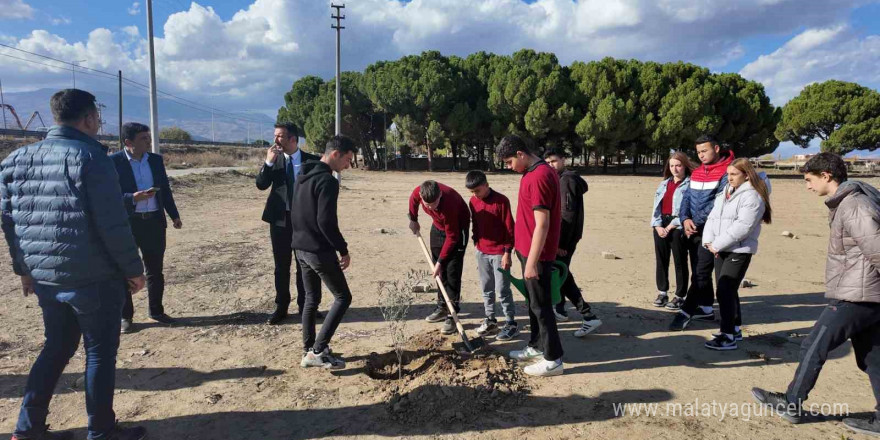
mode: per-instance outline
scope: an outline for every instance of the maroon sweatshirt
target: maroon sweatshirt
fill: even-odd
[[[418,208],[421,204],[423,211],[432,218],[434,227],[446,233],[446,239],[439,255],[439,262],[445,263],[457,245],[463,241],[462,231],[468,227],[470,220],[470,212],[468,206],[460,195],[453,189],[443,184],[438,183],[441,193],[441,199],[436,211],[428,208],[422,202],[419,192],[419,187],[414,188],[409,201],[409,218],[413,221],[418,221]]]
[[[478,251],[488,255],[501,255],[506,252],[511,252],[514,246],[514,222],[509,199],[505,196],[491,189],[485,200],[475,196],[471,197],[469,204],[473,225],[473,239]]]

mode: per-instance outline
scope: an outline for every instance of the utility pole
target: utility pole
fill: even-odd
[[[335,14],[330,17],[336,20],[336,24],[331,26],[331,28],[336,30],[336,88],[335,121],[335,135],[341,135],[341,92],[340,67],[341,47],[340,43],[341,37],[341,30],[345,28],[341,24],[341,20],[345,19],[345,15],[341,15],[341,10],[345,8],[344,4],[341,5],[331,4],[331,8],[335,8]]]
[[[78,65],[77,63],[85,62],[88,60],[76,60],[78,61],[74,61],[71,63],[72,69],[71,68],[73,79],[73,87],[75,90],[76,86],[75,75],[76,68]]]
[[[0,81],[0,112],[2,112],[3,116],[3,126],[4,130],[7,129],[7,122],[5,114],[6,114],[5,105],[5,101],[3,96],[2,85],[2,81]]]
[[[250,143],[250,128],[249,121],[246,121],[247,130],[246,145],[249,145]]]
[[[150,63],[150,82],[149,86],[150,96],[150,127],[152,136],[152,152],[159,155],[159,135],[158,118],[156,80],[154,42],[152,4],[152,0],[146,0],[147,8],[148,48]]]
[[[118,72],[118,140],[120,150],[121,152],[124,146],[122,129],[123,123],[123,91],[122,76],[122,72],[120,69]]]

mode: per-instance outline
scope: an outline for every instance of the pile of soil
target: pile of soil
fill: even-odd
[[[529,390],[528,382],[516,365],[488,347],[471,354],[458,352],[452,346],[453,340],[432,332],[421,334],[411,339],[404,357],[404,370],[402,379],[398,379],[397,354],[393,351],[382,354],[371,353],[366,363],[366,372],[371,378],[383,382],[379,389],[386,394],[387,409],[391,418],[403,423],[414,423],[456,421],[469,421],[488,411],[507,410],[520,406]]]

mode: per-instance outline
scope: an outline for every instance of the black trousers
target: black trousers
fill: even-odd
[[[292,248],[292,230],[289,212],[288,213],[285,227],[279,226],[273,223],[270,224],[270,236],[275,267],[274,273],[276,294],[275,301],[277,308],[286,311],[291,301],[290,285],[291,267],[294,260],[294,252]],[[296,275],[297,304],[299,312],[303,310],[305,298],[302,274],[302,269],[298,260],[296,260]]]
[[[467,230],[462,230],[462,242],[455,248],[452,255],[443,265],[440,277],[456,313],[460,311],[461,280],[464,264],[464,256],[469,235]],[[430,244],[433,261],[438,261],[443,245],[446,239],[446,234],[432,225],[430,233]],[[437,298],[437,305],[447,311],[447,308],[442,293],[438,291]]]
[[[307,252],[299,250],[296,254],[300,266],[303,270],[303,279],[305,290],[305,301],[302,313],[302,326],[304,350],[312,349],[319,353],[329,346],[330,341],[352,301],[351,293],[335,252],[330,251],[318,253]],[[319,334],[315,334],[317,308],[321,301],[321,286],[322,280],[333,295],[335,299],[323,322]]]
[[[858,367],[868,375],[876,403],[875,410],[876,416],[880,418],[880,303],[862,303],[832,300],[825,308],[800,348],[799,363],[793,380],[788,387],[787,396],[789,402],[798,403],[807,399],[830,352],[847,341],[851,340]]]
[[[151,217],[146,219],[136,216],[130,217],[130,224],[135,241],[141,253],[145,269],[150,316],[158,316],[165,313],[162,302],[164,294],[164,278],[163,269],[166,246],[166,227],[161,216],[165,213],[157,212]],[[122,312],[122,318],[132,320],[134,313],[134,308],[131,293],[127,291],[126,298]]]
[[[676,288],[675,295],[680,298],[684,298],[687,294],[689,273],[688,264],[688,248],[682,228],[678,227],[668,232],[666,238],[661,238],[656,230],[652,228],[654,242],[656,266],[656,287],[659,292],[669,292],[669,272],[670,254],[674,263],[675,269]],[[662,216],[662,227],[667,227],[672,220],[672,216]]]
[[[574,247],[564,256],[558,256],[557,260],[565,264],[569,269],[567,277],[561,287],[561,291],[562,297],[560,302],[556,306],[557,311],[563,312],[565,308],[565,300],[568,299],[585,318],[592,317],[591,306],[585,300],[580,289],[577,285],[571,269],[571,263],[576,247]]]
[[[689,237],[685,237],[688,253],[691,259],[691,268],[692,272],[691,283],[681,310],[692,316],[696,311],[698,306],[712,307],[714,303],[715,297],[712,282],[715,256],[709,251],[702,246],[702,234],[699,232]]]
[[[551,287],[551,281],[553,262],[542,260],[539,264],[539,278],[534,280],[524,280],[529,299],[530,338],[528,345],[544,353],[544,360],[556,360],[562,358],[563,350],[559,336],[556,319],[553,310]],[[527,258],[517,252],[516,254],[521,264],[524,275]]]
[[[715,273],[717,289],[716,293],[719,305],[721,320],[720,331],[727,334],[734,334],[736,326],[742,326],[740,301],[738,290],[750,263],[753,254],[722,252],[715,259]]]

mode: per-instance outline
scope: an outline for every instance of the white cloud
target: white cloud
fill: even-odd
[[[62,16],[60,17],[54,17],[50,18],[50,22],[54,25],[56,26],[61,25],[67,25],[72,23],[71,19]]]
[[[874,87],[880,86],[880,43],[880,35],[860,36],[845,24],[831,27],[806,30],[793,38],[771,54],[763,55],[743,68],[740,73],[746,77],[763,83],[767,89],[775,104],[780,105],[798,94],[803,87],[811,83],[834,79],[857,82],[863,85]]]
[[[33,18],[34,8],[20,0],[0,0],[0,20],[5,19],[28,19]]]
[[[131,15],[139,15],[141,11],[140,8],[140,3],[138,2],[134,2],[127,10],[128,14]]]
[[[464,55],[482,50],[505,54],[524,48],[555,52],[563,63],[611,56],[661,61],[686,60],[718,69],[745,55],[743,39],[764,35],[792,32],[803,27],[832,30],[808,34],[786,48],[812,51],[829,45],[834,33],[830,26],[847,18],[853,9],[867,0],[810,0],[807,8],[802,0],[742,0],[721,3],[716,0],[537,0],[529,5],[521,0],[416,0],[404,3],[398,0],[361,0],[347,4],[343,35],[343,70],[360,70],[375,61],[435,49],[447,54]],[[155,39],[159,88],[200,99],[212,96],[233,108],[268,108],[280,106],[282,95],[298,77],[309,74],[330,77],[334,70],[334,40],[328,2],[309,0],[253,0],[252,4],[225,20],[211,7],[192,2],[189,9],[171,15],[164,24],[164,38]],[[86,66],[111,70],[122,69],[127,77],[145,80],[147,72],[146,41],[134,25],[117,30],[96,29],[83,41],[69,41],[40,29],[15,42],[19,47],[65,59],[88,59]],[[140,12],[142,2],[134,2],[129,11]],[[43,66],[14,67],[39,72]],[[751,71],[764,72],[751,66]]]

